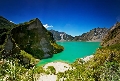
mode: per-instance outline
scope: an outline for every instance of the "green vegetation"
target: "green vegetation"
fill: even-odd
[[[116,44],[106,47],[109,48],[111,50],[115,50],[120,51],[120,43]]]
[[[38,59],[38,61],[30,54],[29,54],[23,50],[21,50],[20,55],[20,57],[23,57],[21,58],[23,61],[24,58],[28,60],[30,64],[35,65],[40,61]],[[28,63],[27,62],[27,64],[28,64]]]
[[[108,33],[104,38],[101,44],[101,45],[105,47],[105,46],[109,46],[120,43],[119,39],[120,41],[120,22],[117,22],[108,32]]]
[[[96,53],[95,53],[93,58],[89,61],[85,63],[85,61],[84,63],[81,59],[77,59],[72,65],[72,67],[76,68],[75,69],[67,71],[64,73],[59,73],[58,75],[60,79],[61,77],[65,76],[63,77],[67,79],[64,81],[119,81],[120,79],[120,49],[119,51],[120,44],[115,44],[117,45],[113,45],[108,47],[102,47],[98,49]]]
[[[32,55],[25,52],[26,51],[21,50],[20,53],[21,54],[15,54],[12,56],[10,56],[4,59],[2,58],[0,61],[0,81],[22,81],[20,80],[27,81],[35,81],[39,78],[40,74],[41,73],[45,73],[45,72],[42,67],[38,67],[38,65],[36,68],[35,64],[38,63],[39,60],[36,60]]]
[[[37,19],[30,20],[29,22],[22,23],[18,25],[17,26],[17,27],[12,29],[11,33],[13,38],[18,45],[21,49],[26,51],[27,53],[32,54],[33,57],[40,59],[42,59],[45,53],[44,52],[42,48],[46,48],[50,50],[51,51],[46,52],[47,54],[54,55],[52,54],[57,53],[63,51],[63,47],[56,44],[56,42],[55,42],[51,32],[48,31],[44,28],[39,20],[40,19],[35,18]],[[45,42],[44,45],[42,45],[41,45],[41,41],[42,41],[42,44]],[[42,40],[43,39],[45,40],[43,41]],[[53,42],[50,42],[51,41]]]
[[[12,59],[10,60],[5,60],[7,61],[2,63],[4,64],[0,64],[0,81],[35,81],[39,78],[40,74],[40,73],[44,73],[44,71],[42,67],[34,67],[36,66],[29,68],[31,69],[27,69],[23,66],[19,64],[17,59],[13,59],[15,60]]]
[[[48,30],[44,28],[38,18],[28,21],[30,22],[21,23],[17,25],[9,21],[1,16],[0,17],[0,81],[35,81],[40,77],[40,73],[46,73],[43,69],[42,67],[36,66],[36,65],[39,61],[39,59],[42,59],[45,53],[44,52],[40,43],[42,38],[44,38],[47,42],[46,47],[49,48],[50,50],[50,54],[53,54],[55,49],[56,53],[62,51],[61,49],[63,49],[63,47],[58,45],[55,43],[54,38],[53,38],[51,33],[47,31]],[[49,68],[52,73],[55,73],[55,69],[50,67]],[[51,43],[56,45],[57,46],[53,47],[50,42],[50,41],[54,41]],[[59,50],[59,51],[56,50],[60,49]],[[61,47],[62,47],[62,48],[58,48]],[[30,29],[29,27],[30,25]],[[43,45],[44,46],[44,42]]]
[[[4,43],[6,39],[8,34],[9,34],[11,29],[15,26],[16,26],[16,25],[8,20],[1,16],[0,17],[0,50],[1,50],[3,46],[3,42]]]
[[[2,17],[1,16],[0,18],[1,22],[3,22],[0,26],[2,26],[2,28],[0,30],[0,81],[36,81],[40,75],[40,73],[52,74],[56,74],[56,71],[54,67],[50,66],[47,69],[49,70],[45,71],[44,71],[42,67],[35,66],[39,60],[35,59],[37,58],[41,59],[44,55],[44,50],[43,52],[42,47],[45,48],[50,48],[50,52],[46,52],[50,54],[61,52],[64,48],[63,47],[58,45],[54,40],[53,35],[49,32],[41,25],[41,29],[34,28],[38,22],[36,22],[36,19],[32,20],[29,22],[22,23],[18,25],[17,26],[12,24],[8,21]],[[95,52],[94,57],[87,62],[85,62],[81,59],[77,59],[73,64],[70,65],[73,67],[73,70],[69,70],[64,72],[64,73],[59,72],[57,75],[58,75],[58,79],[63,78],[64,78],[65,81],[120,81],[120,44],[118,41],[113,44],[106,47],[102,47],[98,49],[96,53]],[[110,31],[110,33],[108,33],[110,38],[106,39],[104,39],[108,41],[114,39],[119,33],[119,25],[118,23],[116,27],[113,31],[112,29],[112,35]],[[8,54],[7,54],[4,49],[8,39],[12,39],[11,40],[13,44],[12,52],[11,52]],[[28,28],[30,24],[33,24],[31,29],[29,28]],[[43,38],[42,45],[40,44],[42,39]],[[6,54],[6,57],[2,57],[5,55]],[[5,25],[5,22],[9,22],[7,23]],[[10,51],[12,50],[8,50],[6,51]],[[44,37],[43,35],[44,33]]]
[[[74,69],[72,70],[67,71],[64,73],[58,73],[58,75],[59,79],[63,77],[64,77],[65,81],[120,81],[120,43],[119,39],[120,33],[120,24],[118,21],[117,24],[110,30],[109,31],[107,35],[105,37],[102,42],[102,45],[105,47],[100,47],[94,55],[94,57],[87,62],[83,62],[82,59],[78,59],[72,64],[71,64]]]
[[[107,39],[104,39],[104,42],[106,42],[116,37],[119,33],[120,26],[120,22],[117,22],[115,26],[114,25],[114,29],[110,30],[108,33],[109,37],[108,35]]]
[[[15,24],[6,19],[1,16],[0,17],[0,29],[5,29],[3,28],[9,29],[13,28],[15,25]]]
[[[51,73],[49,74],[55,74],[56,72],[55,68],[52,66],[48,66],[47,70]]]
[[[51,41],[51,44],[54,48],[53,53],[58,53],[64,50],[64,47],[59,45],[55,42],[52,43]]]
[[[44,54],[42,50],[38,49],[39,47],[38,48],[38,43],[40,40],[40,38],[38,34],[37,29],[27,30],[27,26],[28,27],[30,23],[25,23],[21,25],[20,25],[12,30],[13,38],[14,38],[16,43],[18,44],[20,48],[31,54],[36,58],[40,58],[38,59],[42,58],[42,57]],[[19,34],[16,34],[17,33]],[[24,40],[21,40],[22,39]]]

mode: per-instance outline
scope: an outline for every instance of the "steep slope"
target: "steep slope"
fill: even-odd
[[[15,24],[1,16],[0,17],[0,29],[5,28],[12,28]]]
[[[33,56],[33,57],[41,59],[44,58],[50,57],[54,54],[62,51],[63,49],[63,47],[56,44],[52,35],[52,33],[51,33],[44,28],[42,24],[38,18],[31,20],[28,22],[26,22],[22,24],[20,24],[15,27],[11,29],[7,32],[5,32],[5,36],[3,40],[1,37],[2,42],[1,45],[1,49],[4,56],[5,57],[10,55],[13,54],[20,52],[20,50],[23,50],[27,52]]]
[[[105,47],[106,46],[114,45],[115,44],[120,43],[120,22],[118,22],[109,30],[108,34],[104,37],[102,42],[101,45]]]
[[[68,41],[74,40],[73,39],[74,37],[65,33],[66,32],[61,32],[53,30],[49,30],[53,35],[53,36],[56,41],[60,41],[62,37],[61,35],[63,35],[63,40]]]
[[[3,17],[1,15],[0,17],[0,50],[1,52],[3,48],[4,50],[4,45],[7,37],[7,33],[8,35],[10,33],[10,29],[11,29],[16,25]]]
[[[74,40],[79,41],[101,41],[101,40],[106,33],[107,33],[108,29],[106,28],[101,28],[97,27],[99,28],[95,28],[86,33],[83,33],[83,34],[79,36],[75,36]]]
[[[1,46],[4,42],[4,40],[6,36],[6,32],[7,32],[12,28],[16,25],[15,24],[10,22],[10,21],[1,16],[0,17],[0,44]]]
[[[1,22],[1,17],[0,19],[1,23],[0,21],[0,80],[5,81],[36,81],[40,75],[39,73],[43,72],[44,74],[44,69],[43,71],[42,67],[38,67],[34,66],[39,62],[39,59],[51,57],[54,54],[60,52],[64,49],[62,46],[60,46],[57,44],[56,43],[51,32],[47,31],[43,26],[39,19],[37,18],[21,24],[15,25],[16,24],[11,25],[12,23],[8,21],[8,20],[2,17],[2,21]],[[1,24],[2,23],[2,26]],[[3,24],[4,23],[4,26]],[[3,20],[4,19],[4,21]]]

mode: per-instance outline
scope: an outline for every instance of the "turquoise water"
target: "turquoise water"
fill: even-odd
[[[64,46],[64,51],[60,52],[62,53],[54,54],[54,56],[52,58],[44,59],[39,62],[38,65],[43,65],[50,62],[57,61],[63,61],[71,63],[75,61],[77,58],[82,58],[87,56],[90,55],[94,54],[96,50],[100,45],[100,42],[57,42],[58,44]]]

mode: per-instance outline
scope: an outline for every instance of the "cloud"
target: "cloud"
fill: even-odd
[[[46,25],[42,25],[46,28],[53,27],[52,24],[50,27],[48,24],[44,24]]]
[[[15,22],[11,21],[9,22],[13,23]]]

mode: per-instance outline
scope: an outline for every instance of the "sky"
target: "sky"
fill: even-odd
[[[0,0],[0,15],[15,23],[22,23],[30,20],[35,18],[39,18],[42,23],[48,30],[53,29],[61,32],[65,32],[73,36],[77,36],[89,31],[94,28],[99,27],[104,27],[109,28],[113,26],[117,21],[120,21],[120,0]]]

